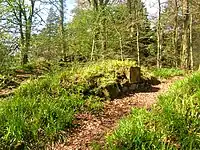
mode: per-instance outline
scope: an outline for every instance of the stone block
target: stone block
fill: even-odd
[[[141,74],[140,67],[130,67],[129,75],[130,73],[129,78],[129,82],[132,83],[139,83],[140,82]]]

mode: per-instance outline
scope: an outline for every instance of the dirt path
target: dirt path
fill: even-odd
[[[94,141],[100,144],[103,144],[104,140],[104,136],[115,128],[119,120],[124,117],[128,115],[133,107],[144,107],[148,109],[152,106],[151,105],[155,104],[157,97],[160,93],[166,92],[171,84],[175,81],[180,79],[183,77],[175,77],[171,79],[163,82],[159,85],[153,87],[151,91],[143,93],[136,93],[120,99],[116,99],[113,101],[106,102],[104,106],[104,112],[103,112],[97,116],[93,115],[89,113],[85,114],[78,114],[76,117],[77,119],[75,123],[80,125],[79,127],[73,130],[71,135],[64,144],[58,144],[51,148],[53,150],[90,150],[91,148],[90,146]]]

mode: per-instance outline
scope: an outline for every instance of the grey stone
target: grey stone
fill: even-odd
[[[137,89],[137,84],[131,84],[129,88],[131,92],[132,91],[133,91]]]

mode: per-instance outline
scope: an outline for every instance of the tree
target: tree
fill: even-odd
[[[109,0],[88,0],[89,4],[93,7],[93,9],[97,15],[97,22],[99,22],[99,27],[93,27],[97,29],[101,28],[100,29],[101,37],[101,50],[102,52],[106,51],[107,47],[107,39],[106,22],[105,9],[107,5],[109,2]],[[94,33],[94,37],[93,42],[92,51],[91,53],[95,52],[94,51],[95,45],[95,41],[97,40],[97,36],[96,33]],[[91,60],[92,58],[92,54],[91,55]],[[98,31],[94,31],[96,32]]]
[[[181,66],[182,68],[186,69],[188,68],[189,54],[188,56],[189,50],[189,17],[190,19],[189,14],[189,10],[190,6],[189,5],[189,0],[183,0],[182,4],[183,18],[183,34],[182,41],[183,39],[182,44],[182,51]]]
[[[78,47],[79,50],[82,49],[86,50],[87,47],[91,45],[92,49],[90,57],[93,59],[100,56],[104,58],[121,58],[122,60],[127,57],[130,58],[136,58],[140,65],[140,59],[145,60],[143,53],[148,53],[148,48],[149,39],[151,35],[150,23],[147,17],[147,12],[141,0],[135,0],[135,4],[137,9],[132,9],[133,17],[133,23],[130,17],[129,9],[126,2],[115,3],[113,6],[109,3],[104,7],[104,12],[102,12],[100,6],[95,10],[92,1],[90,7],[94,9],[85,8],[87,7],[77,9],[73,20],[71,24],[70,22],[70,27],[76,27],[76,33],[73,35],[78,35],[80,39],[73,40],[73,42],[80,40],[82,46],[74,46],[75,44],[72,45],[74,47]],[[102,30],[102,22],[104,18],[106,21],[105,30]],[[131,39],[130,35],[130,29],[132,23],[133,25],[132,27],[133,35]],[[105,33],[105,38],[102,38],[102,32]],[[75,29],[70,28],[68,32],[71,32]],[[104,39],[106,43],[106,50],[104,45],[104,43]],[[85,40],[85,35],[88,38]],[[84,41],[83,46],[81,41]],[[70,49],[72,48],[70,43]]]
[[[192,31],[193,33],[193,16],[191,13],[190,18],[190,25],[189,29],[190,35],[190,43],[189,41],[190,45],[190,69],[193,70],[194,68],[193,54],[193,39],[192,41],[193,36]]]
[[[49,38],[52,37],[56,36],[58,33],[59,16],[56,14],[56,12],[52,6],[49,10],[48,16],[47,17],[45,29],[47,34],[49,37]]]
[[[65,35],[64,20],[64,0],[59,0],[59,5],[58,3],[59,9],[60,19],[59,23],[60,21],[59,25],[60,31],[61,42],[62,40],[61,44],[62,42],[62,52],[64,60],[65,62],[67,58],[67,52],[66,54],[67,49],[65,39]]]
[[[128,0],[127,2],[127,6],[129,14],[129,19],[130,19],[129,23],[130,33],[130,38],[133,44],[131,45],[132,53],[135,50],[137,51],[137,63],[139,67],[141,63],[140,56],[141,58],[140,54],[141,40],[144,39],[145,39],[146,33],[141,33],[144,32],[148,28],[147,25],[148,23],[147,12],[145,7],[141,0]],[[135,45],[136,45],[136,49],[135,49]],[[135,37],[136,34],[136,39]]]
[[[178,12],[179,14],[178,9],[178,1],[176,0],[174,0],[174,28],[173,26],[174,30],[173,42],[174,48],[175,61],[175,65],[177,68],[178,64]]]
[[[52,61],[59,58],[61,55],[62,57],[62,53],[60,50],[61,46],[60,45],[62,44],[60,40],[59,29],[59,16],[52,6],[49,10],[46,21],[45,20],[45,25],[39,33],[33,35],[32,40],[32,58],[35,60],[42,57],[44,59],[49,60],[47,61]]]
[[[158,0],[158,8],[159,6],[158,13],[159,11],[158,16],[157,31],[157,68],[160,68],[161,66],[161,54],[162,42],[161,44],[162,38],[161,40],[162,36],[161,38],[161,31],[162,33],[161,29],[162,31],[161,26],[161,4],[160,0]]]
[[[4,2],[8,8],[9,11],[6,13],[10,13],[12,14],[11,17],[12,18],[15,20],[9,19],[6,20],[17,26],[19,31],[20,36],[20,40],[21,58],[21,63],[24,64],[28,63],[28,53],[30,50],[31,34],[32,32],[33,18],[35,14],[35,4],[36,0],[30,0],[30,3],[27,3],[23,0],[5,0]]]
[[[68,45],[66,41],[67,36],[66,38],[65,24],[65,4],[66,0],[50,0],[45,2],[46,3],[47,3],[55,7],[56,9],[59,13],[59,32],[61,44],[61,49],[62,57],[64,60],[65,62],[67,58]]]
[[[52,41],[56,39],[53,38],[56,37],[58,35],[58,31],[59,17],[54,10],[53,7],[51,7],[48,14],[46,22],[46,28],[44,32],[47,34],[48,40],[47,47],[48,45],[48,51],[52,50],[51,49],[51,45],[54,46],[50,43],[52,43],[56,44]],[[63,41],[64,39],[62,40],[62,44],[66,44]],[[66,47],[62,45],[62,48],[64,48]],[[64,51],[62,52],[63,54],[64,57],[64,53],[65,53]],[[64,32],[63,34],[60,34],[63,36]],[[64,28],[63,26],[62,28]],[[65,37],[61,37],[63,38]]]

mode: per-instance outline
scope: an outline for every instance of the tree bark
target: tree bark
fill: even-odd
[[[102,14],[103,18],[101,22],[101,39],[102,37],[101,42],[101,48],[102,52],[105,52],[107,48],[107,40],[106,25],[106,20],[104,10],[105,12],[104,7],[102,7],[103,14],[102,12],[103,16]]]
[[[130,21],[131,19],[130,32],[130,37],[132,40],[134,33],[134,22],[133,11],[133,7],[132,9],[133,5],[133,0],[127,0],[127,6],[129,11]],[[134,10],[136,10],[135,7]]]
[[[194,15],[190,14],[190,69],[193,70],[194,68],[193,54],[193,42],[192,38],[193,36],[192,32],[193,26],[193,16]]]
[[[22,56],[21,61],[22,65],[27,64],[28,62],[28,53],[30,50],[31,35],[32,29],[32,22],[34,14],[35,0],[31,0],[31,5],[29,9],[29,13],[25,8],[25,4],[24,1],[19,0],[17,4],[18,5],[18,9],[14,8],[13,9],[14,14],[18,22],[19,26],[20,34],[20,38],[21,52]],[[16,16],[16,11],[20,12],[19,13],[19,16]],[[23,29],[25,25],[25,29],[23,31]],[[23,18],[25,22],[23,23]]]
[[[61,41],[62,55],[65,62],[67,58],[66,49],[65,35],[64,22],[64,0],[59,0],[59,5],[60,5],[59,9],[60,17],[60,26],[59,24],[60,30],[60,35]]]
[[[137,62],[139,67],[140,65],[140,53],[139,40],[139,28],[137,24]]]
[[[137,52],[137,63],[139,67],[140,65],[140,52],[139,37],[140,35],[139,30],[139,24],[140,26],[139,20],[140,22],[139,13],[139,7],[138,3],[139,4],[137,0],[137,3],[135,2],[137,4],[134,4],[135,8],[135,20],[137,21],[136,28],[136,38]]]
[[[157,68],[161,68],[161,4],[160,0],[158,0],[159,9],[159,13],[157,27]]]
[[[183,0],[183,18],[184,16],[183,21],[184,21],[183,24],[183,30],[182,45],[182,53],[181,64],[181,68],[188,69],[188,62],[189,58],[188,60],[189,54],[188,56],[189,48],[189,0]]]
[[[174,36],[173,41],[174,49],[175,63],[175,67],[178,67],[178,58],[179,60],[178,55],[178,4],[177,0],[174,0],[174,8],[175,12],[174,23]]]
[[[96,42],[95,38],[96,40],[95,36],[95,34],[92,42],[92,47],[91,56],[91,60],[92,62],[93,58],[95,47],[95,40]]]
[[[27,63],[28,61],[28,55],[25,50],[25,39],[23,29],[23,17],[22,19],[23,11],[22,7],[23,6],[19,5],[19,17],[18,21],[19,23],[20,37],[20,42],[21,56],[21,63],[22,65]],[[22,2],[19,0],[18,2],[19,4]],[[18,17],[16,16],[15,16],[16,18]]]

